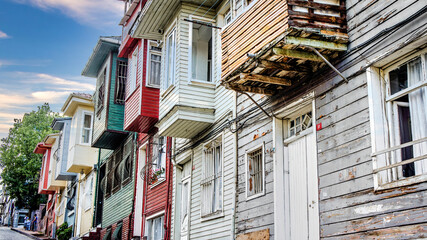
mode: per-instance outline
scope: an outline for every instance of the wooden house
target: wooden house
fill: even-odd
[[[42,161],[42,168],[40,172],[39,187],[39,194],[48,194],[48,200],[46,204],[48,207],[42,221],[44,226],[43,231],[46,236],[50,237],[54,237],[57,224],[56,219],[56,214],[55,210],[58,204],[58,194],[65,188],[66,184],[64,181],[58,180],[55,179],[56,171],[57,167],[57,163],[55,159],[54,154],[57,150],[59,145],[59,134],[51,134],[46,137],[43,142],[39,143],[35,148],[34,153],[39,154],[43,154]]]
[[[227,11],[219,1],[177,1],[148,1],[142,5],[136,22],[130,31],[133,37],[152,40],[153,46],[161,49],[161,63],[160,90],[158,131],[159,135],[172,137],[171,160],[173,167],[173,175],[170,236],[166,234],[169,229],[165,229],[164,239],[231,239],[234,235],[233,231],[235,199],[235,174],[236,150],[234,134],[228,130],[219,130],[234,114],[235,94],[220,85],[220,68],[221,54],[219,29],[212,26],[224,26]],[[157,215],[147,221],[156,230],[160,220]],[[159,239],[148,226],[146,230],[147,239]]]
[[[75,220],[73,231],[74,237],[82,237],[88,235],[92,226],[94,199],[94,191],[96,178],[97,174],[94,168],[98,158],[99,149],[91,147],[93,130],[94,104],[92,99],[92,95],[81,93],[71,93],[67,99],[61,109],[64,115],[71,118],[71,127],[69,135],[70,137],[68,149],[67,164],[67,171],[77,173],[76,181],[71,181],[67,187],[71,194],[70,198],[75,198],[71,214]]]
[[[426,110],[426,84],[425,59],[427,34],[425,30],[427,16],[425,3],[418,1],[351,1],[347,0],[305,1],[255,1],[233,0],[231,6],[235,17],[222,31],[222,84],[237,92],[237,140],[238,149],[236,239],[417,239],[426,237],[425,203],[426,195]]]
[[[172,173],[173,167],[170,160],[170,151],[172,144],[171,138],[159,136],[155,124],[158,120],[159,114],[159,100],[161,69],[162,49],[159,41],[136,38],[131,34],[132,27],[136,24],[141,10],[145,5],[145,1],[125,1],[125,14],[120,23],[123,27],[122,44],[119,50],[119,57],[126,57],[128,61],[126,88],[125,115],[124,124],[125,130],[139,133],[137,145],[136,172],[133,220],[132,236],[136,238],[146,237],[150,239],[170,239]]]

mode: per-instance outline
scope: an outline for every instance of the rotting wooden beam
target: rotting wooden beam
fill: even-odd
[[[274,94],[275,93],[273,90],[269,90],[264,88],[248,86],[241,85],[237,84],[227,83],[225,84],[226,88],[234,90],[240,92],[248,92],[260,94],[268,95],[270,96]]]
[[[312,71],[310,69],[306,67],[296,66],[292,66],[288,64],[280,62],[276,62],[265,60],[260,60],[258,66],[256,67],[259,67],[269,69],[276,69],[288,71],[293,72],[298,72],[308,73]]]
[[[272,84],[287,86],[291,86],[291,81],[288,79],[267,76],[256,74],[244,73],[240,73],[240,80],[237,82],[240,83],[240,81],[246,82],[247,81],[252,81],[265,83]]]
[[[284,39],[285,44],[297,45],[308,46],[320,49],[327,49],[337,51],[345,51],[347,50],[347,46],[346,44],[330,42],[331,41],[325,41],[312,39],[299,37],[288,36]]]
[[[315,54],[308,52],[298,50],[294,50],[278,48],[273,48],[273,52],[274,54],[289,58],[294,58],[312,61],[319,62],[323,62],[323,59]]]

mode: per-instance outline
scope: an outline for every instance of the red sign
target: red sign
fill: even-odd
[[[317,125],[316,123],[316,130],[318,131],[322,129],[322,123],[318,123]]]

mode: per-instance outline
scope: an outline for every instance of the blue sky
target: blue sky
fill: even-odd
[[[22,118],[24,113],[32,111],[45,102],[49,103],[54,111],[58,112],[70,92],[80,92],[93,93],[95,86],[95,79],[82,77],[81,73],[99,37],[104,36],[120,35],[121,27],[117,25],[123,13],[123,3],[117,0],[0,0],[0,138],[7,136],[8,130],[12,125],[14,118]]]

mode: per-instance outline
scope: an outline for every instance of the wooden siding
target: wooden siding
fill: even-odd
[[[223,57],[222,64],[222,76],[224,77],[233,71],[248,59],[247,53],[256,53],[269,43],[271,42],[284,33],[288,27],[287,1],[281,0],[270,1],[268,0],[258,0],[252,7],[242,14],[221,33],[222,41],[222,53]]]
[[[122,131],[124,130],[123,126],[124,120],[124,105],[115,103],[116,88],[117,74],[117,60],[126,61],[128,60],[121,58],[117,59],[117,53],[115,52],[116,53],[112,53],[112,61],[110,81],[108,95],[106,95],[109,96],[108,102],[109,100],[108,107],[108,116],[107,129],[110,130],[118,131]]]
[[[132,213],[132,209],[134,196],[134,182],[135,178],[134,175],[135,171],[134,171],[136,164],[135,148],[134,146],[133,157],[133,163],[131,180],[121,187],[117,192],[113,193],[106,199],[104,199],[103,211],[102,220],[102,228],[106,228],[130,215]],[[107,157],[103,159],[102,158],[102,162],[106,162],[108,158],[114,151],[107,150],[106,152],[104,149],[101,153],[101,157]],[[133,138],[133,134],[128,137]]]

